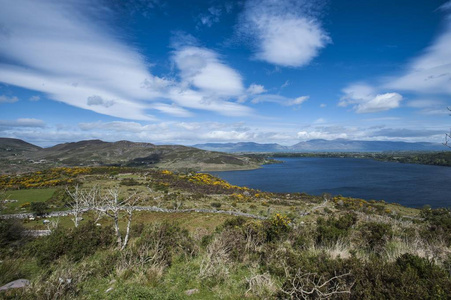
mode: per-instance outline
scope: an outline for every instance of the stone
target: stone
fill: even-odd
[[[30,281],[26,279],[19,279],[8,283],[1,287],[0,286],[0,291],[7,290],[15,288],[23,288],[29,285],[30,283]]]
[[[189,289],[191,290],[186,290],[185,293],[188,297],[189,296],[200,292],[199,291],[198,289]]]

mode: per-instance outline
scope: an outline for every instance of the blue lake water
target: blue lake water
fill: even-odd
[[[285,163],[266,165],[261,169],[242,171],[209,172],[235,185],[244,186],[264,191],[289,193],[298,192],[304,192],[315,195],[326,193],[366,199],[382,200],[399,203],[405,206],[414,207],[421,207],[426,204],[436,207],[451,207],[451,167],[447,167],[412,164],[405,164],[390,162],[382,162],[369,159],[337,158],[277,158]]]

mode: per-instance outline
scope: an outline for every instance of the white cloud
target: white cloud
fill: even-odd
[[[20,100],[15,96],[11,97],[5,95],[1,95],[0,98],[0,103],[14,103],[18,101]]]
[[[372,113],[384,111],[399,107],[400,103],[403,98],[400,94],[396,93],[392,93],[376,94],[375,89],[367,85],[363,84],[356,84],[348,87],[343,90],[345,95],[340,99],[339,106],[345,107],[352,104],[354,110],[358,113]]]
[[[399,107],[399,103],[401,102],[403,98],[400,94],[396,93],[386,93],[384,94],[378,94],[373,98],[367,101],[365,101],[357,105],[356,110],[357,113],[371,113],[389,110],[395,108]]]
[[[290,101],[288,101],[285,105],[289,106],[300,105],[306,101],[311,97],[308,96],[303,96],[299,97]]]
[[[387,79],[386,88],[396,89],[429,94],[440,94],[451,95],[451,6],[450,1],[441,7],[447,14],[445,18],[445,29],[432,44],[425,50],[423,54],[413,60],[408,66],[402,76]]]
[[[255,134],[253,133],[247,132],[231,131],[227,131],[219,130],[217,131],[211,131],[207,133],[202,135],[202,138],[205,139],[216,141],[247,141],[251,140],[255,138]]]
[[[266,90],[263,85],[255,84],[251,84],[247,90],[247,93],[251,95],[254,95],[261,94],[266,92]]]
[[[191,85],[206,92],[210,92],[215,95],[220,96],[236,96],[242,93],[244,89],[243,88],[242,79],[240,74],[220,61],[217,54],[214,51],[204,48],[190,46],[175,50],[173,59],[180,72],[182,81]]]
[[[306,65],[315,57],[319,54],[320,49],[324,48],[331,40],[326,32],[322,29],[319,21],[312,12],[312,2],[306,1],[281,0],[277,1],[271,0],[247,0],[240,24],[241,33],[252,36],[256,42],[256,58],[276,65],[291,67],[298,67]]]
[[[303,96],[295,98],[290,98],[279,95],[271,94],[263,94],[252,99],[251,102],[255,104],[260,103],[266,102],[275,103],[285,106],[293,106],[300,105],[306,101],[311,97],[307,96]]]
[[[349,137],[347,133],[332,133],[320,131],[300,131],[297,133],[297,137],[301,140],[321,139],[325,139],[329,140],[341,138],[344,139],[350,138]]]
[[[0,127],[35,127],[44,128],[46,125],[44,121],[38,119],[30,118],[20,118],[16,120],[0,120]]]
[[[215,23],[219,22],[220,21],[220,17],[222,14],[222,9],[218,6],[213,6],[209,8],[207,13],[200,14],[198,18],[199,19],[198,26],[200,25],[204,25],[205,26],[210,27]]]
[[[29,100],[30,101],[31,101],[35,102],[40,100],[40,96],[35,95],[35,96],[30,97]]]
[[[157,104],[152,105],[151,108],[158,110],[170,115],[181,117],[188,117],[192,116],[192,113],[185,109],[175,104],[156,103]]]
[[[446,105],[443,101],[431,99],[418,99],[416,100],[408,101],[407,106],[414,108],[420,109],[419,113],[427,115],[444,115],[449,114],[449,110],[447,109]]]
[[[110,122],[102,122],[78,123],[79,128],[84,131],[99,130],[111,131],[120,132],[130,132],[135,133],[158,130],[165,126],[160,125],[143,125],[139,123],[135,122],[116,121]]]
[[[327,105],[323,103],[321,105],[320,103],[320,108],[325,108]]]
[[[231,97],[238,97],[244,90],[240,74],[222,62],[217,53],[208,49],[196,47],[178,48],[174,54],[176,64],[180,72],[181,82],[152,75],[149,71],[150,63],[115,32],[107,26],[110,11],[100,3],[89,1],[21,0],[13,1],[1,0],[0,19],[4,29],[0,34],[0,81],[9,84],[44,93],[47,98],[106,115],[135,120],[154,120],[153,116],[149,114],[149,110],[157,110],[161,112],[184,117],[190,114],[185,108],[205,110],[228,115],[244,115],[253,110],[229,101]],[[16,100],[2,95],[0,102]]]
[[[46,93],[52,99],[64,102],[71,105],[109,115],[133,119],[148,119],[144,106],[135,102],[149,97],[149,93],[140,87],[141,83],[152,76],[147,70],[145,61],[138,53],[108,33],[106,29],[95,23],[83,13],[87,6],[106,18],[105,11],[87,1],[77,1],[63,2],[47,0],[39,1],[20,0],[12,2],[6,1],[1,5],[0,18],[7,26],[9,34],[0,36],[0,54],[4,58],[0,66],[0,81],[10,84]],[[107,99],[118,99],[113,107],[101,105],[89,106],[86,99],[94,95]]]
[[[290,85],[290,81],[288,80],[286,80],[284,84],[281,85],[281,89],[288,87]]]

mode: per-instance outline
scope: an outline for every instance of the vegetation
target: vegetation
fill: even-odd
[[[50,188],[37,186],[13,191],[10,182],[21,183],[15,175],[2,180],[5,198],[9,193],[48,192],[39,201],[23,198],[21,203],[4,203],[8,213],[38,210],[36,206],[46,205],[41,217],[35,220],[21,219],[0,219],[0,286],[16,279],[25,278],[32,282],[27,288],[0,292],[0,298],[9,299],[243,299],[448,299],[451,292],[451,215],[450,209],[413,209],[378,201],[369,201],[341,196],[269,193],[233,185],[207,174],[188,172],[180,173],[164,170],[150,170],[125,167],[92,167],[85,170],[52,170],[21,175],[22,179],[43,177],[42,182],[65,179],[68,185]],[[48,229],[51,233],[47,236],[33,237],[28,234],[36,229]],[[46,217],[46,211],[70,210],[59,217]],[[10,206],[27,203],[31,205],[17,211]],[[142,207],[153,207],[154,211],[145,211]],[[236,212],[249,214],[236,217]]]

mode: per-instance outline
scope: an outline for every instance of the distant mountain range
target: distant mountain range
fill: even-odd
[[[264,159],[260,157],[231,154],[203,150],[191,147],[175,145],[156,145],[149,143],[137,143],[128,141],[106,142],[99,140],[90,140],[60,144],[47,148],[42,148],[18,139],[0,138],[0,173],[12,173],[37,170],[50,167],[65,166],[144,166],[174,169],[190,168],[198,170],[222,170],[253,169],[264,163]]]
[[[218,151],[232,153],[237,153],[241,152],[250,153],[266,153],[289,152],[373,152],[396,151],[443,151],[447,149],[441,144],[422,142],[416,142],[412,143],[406,142],[380,141],[360,141],[341,139],[329,140],[317,139],[297,143],[291,146],[284,146],[277,144],[262,144],[250,142],[230,143],[215,143],[197,144],[192,147],[212,151]]]

